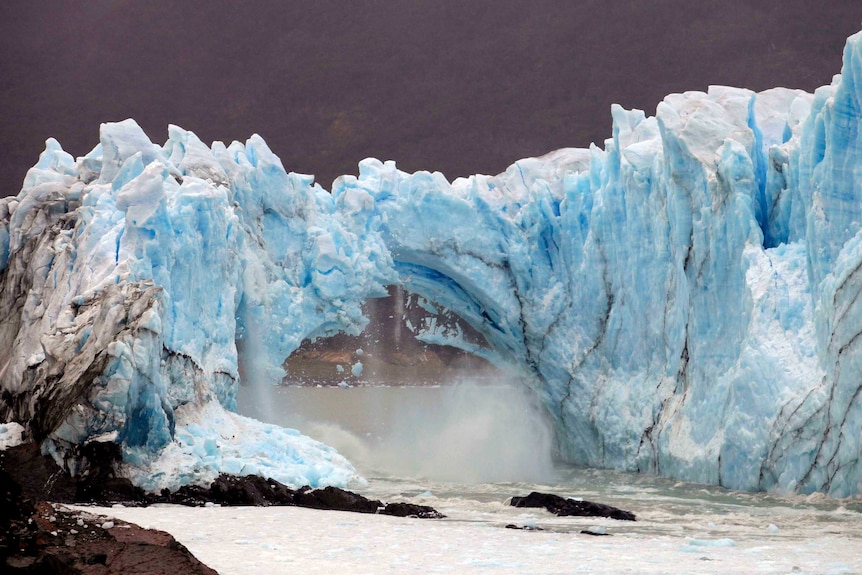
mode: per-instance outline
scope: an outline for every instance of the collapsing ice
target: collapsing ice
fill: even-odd
[[[291,484],[345,484],[356,476],[350,464],[331,449],[297,433],[233,415],[239,378],[237,340],[253,337],[256,345],[243,347],[259,378],[279,381],[282,361],[306,339],[363,329],[362,302],[396,283],[459,315],[484,336],[491,350],[479,349],[445,330],[422,334],[426,341],[461,346],[501,364],[519,366],[553,418],[561,455],[575,463],[650,472],[742,489],[820,490],[839,497],[859,493],[862,360],[862,33],[848,39],[842,74],[812,95],[782,88],[759,93],[724,87],[667,96],[653,117],[613,106],[613,136],[602,149],[567,149],[514,163],[504,174],[447,181],[440,173],[400,173],[392,162],[362,161],[359,177],[342,176],[329,194],[305,175],[288,174],[260,137],[208,148],[195,135],[172,126],[165,146],[153,145],[133,120],[102,126],[99,146],[76,161],[51,140],[17,196],[0,201],[0,320],[2,419],[23,423],[45,450],[74,471],[78,444],[94,440],[120,442],[128,476],[149,490],[206,480],[220,471],[266,474]]]

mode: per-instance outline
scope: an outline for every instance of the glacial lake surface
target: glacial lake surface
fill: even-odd
[[[351,489],[384,501],[408,501],[432,506],[448,516],[441,520],[422,520],[287,508],[181,508],[175,507],[86,509],[171,532],[200,559],[223,574],[258,573],[635,573],[759,573],[862,574],[862,498],[839,500],[823,497],[740,492],[641,474],[579,468],[553,461],[553,437],[528,395],[516,386],[474,381],[442,386],[270,387],[240,389],[239,407],[242,414],[299,430],[333,446],[350,459],[365,480]],[[578,517],[557,517],[541,509],[512,508],[508,498],[540,491],[612,505],[636,513],[637,522]]]

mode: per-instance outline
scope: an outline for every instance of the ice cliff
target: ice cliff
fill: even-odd
[[[398,171],[393,162],[362,161],[358,177],[342,176],[328,194],[309,177],[287,172],[261,139],[206,146],[193,133],[171,126],[164,146],[154,145],[133,121],[102,125],[99,144],[85,157],[74,159],[51,139],[18,196],[0,201],[0,372],[2,421],[20,421],[48,453],[74,470],[78,446],[92,440],[120,442],[128,475],[150,490],[195,481],[218,472],[263,473],[291,483],[344,484],[354,476],[350,464],[332,450],[294,431],[260,424],[232,413],[239,378],[276,382],[282,362],[304,339],[363,329],[362,302],[396,283],[459,315],[485,336],[491,351],[473,349],[456,334],[427,330],[424,339],[464,346],[501,363],[519,366],[554,419],[562,455],[575,463],[648,472],[742,489],[782,489],[845,496],[859,494],[862,469],[862,32],[847,40],[842,73],[813,95],[783,88],[759,92],[724,87],[667,96],[653,116],[612,106],[613,134],[603,148],[568,149],[514,163],[504,174],[447,181],[440,173]]]

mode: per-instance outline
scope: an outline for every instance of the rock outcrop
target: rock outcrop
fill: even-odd
[[[633,521],[637,520],[635,514],[609,505],[570,498],[564,498],[558,495],[533,492],[523,497],[518,496],[512,497],[510,504],[515,507],[536,508],[544,508],[558,516],[605,517],[618,520]]]

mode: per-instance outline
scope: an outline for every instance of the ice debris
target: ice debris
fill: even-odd
[[[8,422],[10,423],[0,424],[0,451],[19,445],[23,442],[24,427],[18,423],[14,422]]]

